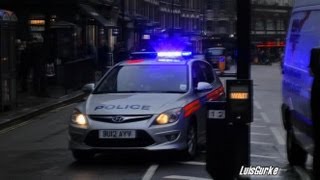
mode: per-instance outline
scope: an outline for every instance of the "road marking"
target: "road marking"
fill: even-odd
[[[261,115],[263,120],[267,123],[271,123],[270,119],[268,117],[265,112],[260,112],[260,116]]]
[[[301,180],[311,180],[310,176],[307,172],[307,171],[300,167],[296,166],[294,166],[295,171],[297,172]]]
[[[275,145],[273,143],[261,142],[253,141],[249,142],[252,144],[261,145],[271,145],[269,146]]]
[[[254,118],[255,123],[256,122],[258,122],[262,121],[262,118]]]
[[[150,166],[144,175],[142,179],[143,180],[151,180],[157,169],[159,165],[158,164],[154,164]]]
[[[174,179],[189,180],[213,180],[209,178],[202,178],[191,176],[187,176],[173,175],[169,175],[171,176],[166,176],[162,178],[169,179]]]
[[[254,105],[257,109],[261,110],[262,108],[259,102],[258,101],[254,101]]]
[[[251,125],[251,127],[258,128],[266,128],[268,126],[260,125]]]
[[[272,134],[263,133],[251,132],[251,135],[266,136],[270,136]]]
[[[271,156],[267,156],[261,155],[251,154],[250,157],[259,158],[273,159],[277,159],[278,157]]]
[[[180,164],[193,165],[204,166],[207,164],[204,162],[200,162],[192,161],[188,161],[186,162],[179,162]]]
[[[286,144],[285,143],[284,139],[280,133],[281,132],[277,129],[279,128],[274,127],[270,127],[270,128],[276,139],[278,143],[278,144],[282,145]]]

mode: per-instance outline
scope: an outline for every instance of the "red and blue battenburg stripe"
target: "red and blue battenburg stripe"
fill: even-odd
[[[200,100],[198,99],[194,101],[193,101],[185,106],[183,107],[184,113],[184,117],[188,117],[189,116],[195,112],[200,109],[201,105]]]
[[[214,90],[205,96],[204,96],[199,99],[195,100],[183,107],[184,112],[184,116],[185,118],[188,117],[201,108],[201,106],[206,105],[204,104],[208,101],[212,101],[217,100],[225,93],[224,90],[223,86],[220,86],[220,87]]]
[[[131,60],[127,60],[128,65],[129,64],[133,64],[138,63],[145,61],[142,59],[129,59]]]
[[[224,94],[225,94],[223,86],[220,86],[220,87],[214,90],[208,94],[206,96],[206,100],[208,101],[212,101],[216,100]]]

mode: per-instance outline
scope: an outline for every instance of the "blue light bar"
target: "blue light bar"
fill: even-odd
[[[186,56],[188,56],[192,55],[192,52],[184,51],[183,52],[179,51],[166,51],[162,52],[159,52],[157,53],[158,57],[174,58]]]
[[[183,53],[182,51],[182,56],[191,56],[192,54],[192,52],[184,51]]]

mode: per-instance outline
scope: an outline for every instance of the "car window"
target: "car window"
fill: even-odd
[[[198,82],[207,82],[207,80],[205,74],[201,68],[199,62],[197,62],[197,61],[193,63],[192,68],[192,81],[193,87],[197,87]]]
[[[132,65],[128,66],[119,66],[115,68],[105,77],[97,88],[94,93],[114,93],[147,92],[155,92],[164,93],[168,92],[177,93],[182,93],[187,92],[188,88],[188,84],[187,82],[188,78],[186,65],[176,65],[172,66],[164,65]]]
[[[210,84],[214,82],[215,78],[214,80],[213,70],[211,66],[206,63],[202,62],[199,62],[199,65],[202,73],[205,79],[205,82],[211,83]]]

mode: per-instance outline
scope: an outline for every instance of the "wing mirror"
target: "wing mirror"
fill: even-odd
[[[213,85],[209,84],[211,83],[203,82],[199,82],[195,90],[197,91],[195,92],[202,92],[209,91],[213,89]]]
[[[95,85],[94,83],[91,83],[84,85],[82,89],[82,91],[89,94],[93,92]]]

